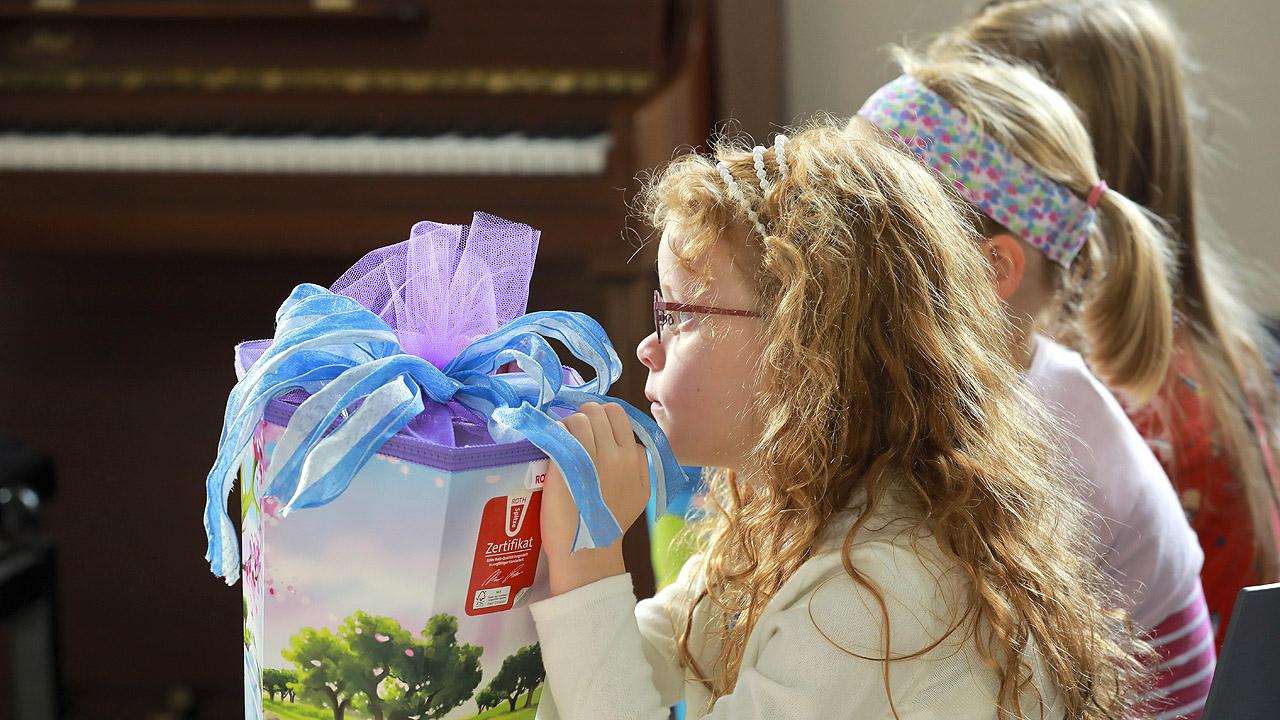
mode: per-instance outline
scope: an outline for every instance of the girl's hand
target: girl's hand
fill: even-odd
[[[635,440],[628,417],[619,404],[586,403],[578,411],[561,422],[587,451],[594,463],[599,477],[602,496],[624,532],[628,529],[645,509],[650,495],[649,472],[645,448]],[[558,466],[552,462],[544,484],[540,515],[543,545],[547,555],[552,595],[557,595],[598,580],[625,572],[620,539],[609,547],[569,553],[578,527],[578,512]]]

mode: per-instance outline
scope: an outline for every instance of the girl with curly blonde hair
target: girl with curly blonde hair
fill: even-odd
[[[699,524],[701,550],[658,596],[637,604],[618,547],[569,553],[578,517],[561,477],[552,471],[543,490],[541,521],[553,597],[533,604],[548,681],[538,717],[666,719],[670,705],[684,699],[693,718],[1115,718],[1123,715],[1137,684],[1132,641],[1102,593],[1081,506],[1070,491],[1042,409],[1023,387],[1008,355],[1012,332],[1000,308],[965,208],[915,159],[865,122],[847,130],[822,122],[762,148],[722,140],[711,155],[685,154],[649,180],[643,196],[648,222],[661,230],[654,332],[636,350],[649,372],[646,390],[655,416],[683,464],[710,467],[709,512]],[[648,497],[648,471],[620,407],[589,406],[564,421],[598,464],[604,497],[623,526],[638,518]]]

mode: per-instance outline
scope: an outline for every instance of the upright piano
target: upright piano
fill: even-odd
[[[147,678],[141,665],[171,662],[170,650],[131,639],[119,625],[139,614],[180,625],[210,605],[236,606],[201,568],[196,517],[230,374],[230,341],[250,338],[249,315],[260,328],[285,295],[239,267],[332,267],[333,275],[299,278],[325,285],[366,251],[404,239],[415,220],[467,222],[475,209],[527,223],[543,231],[530,308],[560,307],[590,312],[605,324],[626,366],[618,396],[643,403],[644,372],[631,349],[650,330],[655,248],[628,209],[641,173],[669,159],[677,147],[702,144],[711,125],[710,12],[700,0],[0,0],[0,288],[0,426],[25,434],[57,460],[67,486],[54,517],[63,551],[70,684],[91,695],[96,687],[135,687]],[[627,556],[641,594],[652,590],[646,546],[629,537]],[[166,423],[143,406],[175,397],[204,414]],[[166,442],[148,462],[124,462],[141,433],[155,434],[159,422]],[[138,355],[164,350],[184,359],[166,375],[142,370]],[[101,665],[92,653],[123,637],[136,664]],[[182,660],[197,683],[223,677],[223,660]],[[183,588],[184,603],[129,592],[130,585]],[[205,631],[181,626],[191,645],[233,649]],[[194,307],[186,289],[228,296],[224,318],[221,301]],[[106,572],[96,556],[146,558]],[[120,518],[101,515],[119,500]]]
[[[577,266],[570,278],[598,300],[595,310],[624,351],[646,333],[653,247],[642,248],[626,210],[637,173],[668,159],[677,146],[701,143],[710,125],[707,7],[698,2],[591,0],[457,2],[450,0],[6,0],[0,4],[0,242],[2,247],[64,252],[351,256],[401,239],[416,219],[465,222],[477,208],[543,229],[542,264]],[[642,374],[626,351],[628,366],[620,393],[630,400],[642,400]]]

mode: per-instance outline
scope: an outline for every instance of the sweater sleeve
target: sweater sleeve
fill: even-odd
[[[887,678],[882,656],[882,614],[874,595],[850,579],[836,563],[834,567],[811,567],[800,571],[809,577],[798,578],[806,589],[756,628],[734,691],[718,699],[705,717],[715,720],[743,720],[810,717],[858,720],[891,716],[887,681],[900,711],[922,679],[935,672],[955,673],[962,688],[972,668],[953,662],[940,665],[920,659],[889,663]],[[531,606],[541,640],[549,692],[543,695],[538,717],[571,720],[666,720],[684,682],[675,662],[669,622],[665,633],[647,605],[635,606],[628,575],[603,580]],[[937,625],[930,606],[936,594],[913,583],[886,594],[895,654],[924,648]],[[992,698],[947,693],[947,707],[961,716],[972,709],[993,707]]]
[[[943,640],[949,625],[946,597],[955,590],[954,578],[924,566],[910,549],[874,542],[853,548],[853,562],[871,581],[880,595],[847,575],[837,553],[828,553],[805,564],[793,579],[795,584],[779,593],[785,605],[756,626],[733,693],[718,698],[705,718],[716,720],[767,718],[829,718],[835,720],[877,720],[895,717],[991,717],[995,704],[962,648],[963,630]],[[889,643],[888,657],[902,658],[885,664],[885,642]]]
[[[657,687],[636,616],[638,610],[629,573],[604,579],[534,604],[530,608],[536,624],[547,676],[547,687],[540,701],[537,716],[538,720],[625,718],[667,720],[669,712]]]

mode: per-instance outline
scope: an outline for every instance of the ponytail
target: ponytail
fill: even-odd
[[[1168,278],[1174,274],[1173,261],[1168,244],[1155,219],[1139,206],[1116,191],[1106,189],[1097,206],[1100,221],[1089,241],[1098,249],[1092,257],[1101,257],[1101,272],[1096,271],[1086,292],[1082,326],[1090,343],[1090,364],[1111,388],[1123,391],[1134,402],[1145,403],[1154,397],[1164,381],[1172,353],[1173,337],[1172,294]]]
[[[1174,265],[1163,222],[1100,182],[1089,135],[1067,98],[1043,82],[1033,69],[1003,60],[975,47],[958,45],[926,59],[898,51],[906,75],[875,93],[859,113],[896,134],[996,225],[1033,246],[1046,257],[1062,296],[1058,310],[1043,319],[1053,334],[1085,355],[1096,373],[1114,390],[1123,391],[1135,405],[1152,400],[1165,380],[1173,348],[1173,294],[1169,282]]]

